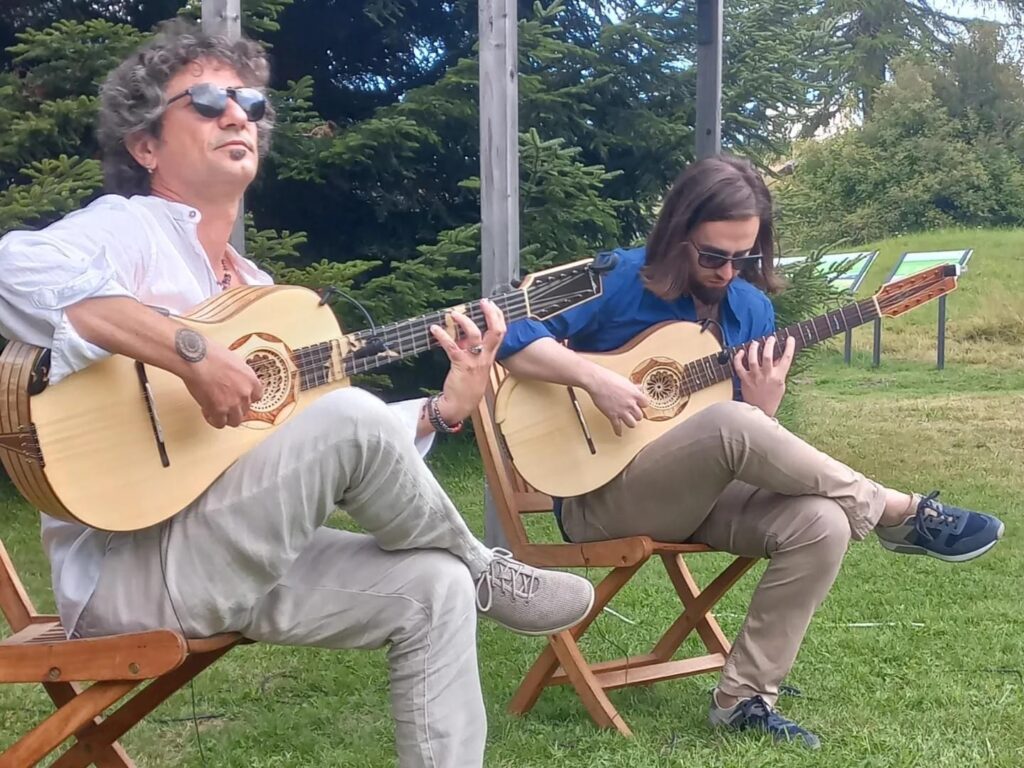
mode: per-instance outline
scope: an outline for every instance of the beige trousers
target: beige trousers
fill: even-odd
[[[563,502],[563,526],[572,541],[590,541],[642,534],[667,542],[697,542],[738,555],[771,559],[755,592],[747,616],[720,677],[719,688],[726,694],[738,697],[760,695],[774,704],[780,683],[791,668],[811,619],[834,581],[851,538],[859,540],[875,527],[885,505],[885,489],[797,437],[755,407],[733,401],[711,406],[687,420],[644,449],[618,477],[598,490]]]

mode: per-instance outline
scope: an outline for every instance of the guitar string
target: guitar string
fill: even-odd
[[[92,420],[105,413],[121,411],[124,407],[122,402],[112,402],[105,406],[94,406],[77,414],[64,417],[48,431],[47,443],[76,432],[79,424]],[[401,332],[387,342],[403,347],[426,342],[426,349],[438,346],[426,323],[432,320],[443,322],[449,310],[442,310],[433,315],[429,314],[417,319],[425,324],[419,328],[413,327],[410,333]],[[163,422],[166,416],[176,416],[182,413],[194,412],[196,404],[190,399],[182,398],[182,402],[177,405],[163,403],[158,409],[158,414]],[[296,365],[296,371],[302,378],[325,370],[327,362],[310,361]],[[541,308],[551,294],[558,294],[558,286],[540,287],[535,293],[531,288],[532,304]],[[529,304],[521,291],[510,295],[511,299],[506,303],[509,311],[519,311]],[[356,374],[361,366],[365,370],[392,362],[392,356],[382,360],[375,356],[366,358],[366,363],[356,360]],[[258,373],[278,368],[276,364],[267,362],[249,366]],[[485,318],[477,302],[472,302],[468,314],[475,323],[474,315],[478,314],[481,321]],[[403,321],[381,328],[377,332],[400,328],[409,321]],[[88,443],[76,442],[76,451],[88,447]],[[90,445],[101,445],[105,442],[101,436],[100,441],[93,441]],[[341,362],[352,361],[350,352]],[[369,331],[359,331],[355,333],[368,335]],[[140,397],[145,404],[145,396],[139,393]]]
[[[368,330],[354,332],[343,338],[356,341],[376,337],[382,338],[388,345],[398,345],[401,356],[418,354],[438,345],[429,330],[429,325],[443,323],[450,309],[409,320],[390,324],[381,327],[375,332]],[[855,307],[863,316],[863,307],[874,310],[874,298],[851,303],[831,312],[797,324],[802,325],[810,324],[818,337],[816,321],[840,314],[846,320],[845,312]],[[359,370],[361,359],[352,357],[352,352],[341,359],[343,364],[349,359],[354,367],[349,375],[366,371],[395,361],[393,354],[380,359],[386,352],[365,359],[364,368]],[[904,294],[898,291],[882,297],[879,301],[880,306],[884,302],[886,306],[902,303],[921,291],[921,286],[907,286]],[[494,300],[507,299],[506,313],[527,307],[527,300],[522,291],[514,294],[505,294]],[[326,367],[330,361],[313,361],[297,366],[300,376]],[[468,303],[469,309],[465,314],[477,325],[479,301]],[[546,298],[544,294],[558,293],[558,286],[540,287],[536,290],[538,300]],[[251,366],[256,372],[277,367],[276,363],[268,362],[264,364],[256,363]],[[407,353],[401,348],[410,344],[413,348]],[[388,334],[396,331],[398,335],[388,339]],[[481,322],[484,317],[481,309],[478,314]],[[522,306],[512,305],[511,301],[515,301]],[[420,344],[425,344],[424,349],[418,349]],[[316,348],[321,345],[309,345]]]
[[[689,370],[684,369],[683,381],[689,389],[689,395],[710,385],[706,383],[707,375],[692,368],[697,364],[710,365],[714,371],[716,366],[720,368],[722,374],[731,370],[715,360],[719,353],[684,363]],[[113,403],[105,408],[92,408],[76,416],[66,417],[61,420],[61,426],[72,432],[76,422],[94,419],[97,414],[107,410],[120,410],[123,406],[119,403]],[[913,298],[922,291],[920,287],[909,287],[903,291],[894,292],[884,298],[886,307],[892,306]],[[194,412],[195,406],[194,401],[184,400],[180,407],[162,405],[159,410],[160,416]],[[307,375],[325,367],[326,363],[304,364],[298,368],[299,375]],[[871,299],[847,305],[835,312],[843,312],[853,307],[862,306],[875,313],[874,303]],[[367,369],[391,362],[390,358],[379,362],[373,358],[366,358],[374,363],[373,367],[367,364]],[[57,439],[60,435],[57,427],[48,434],[48,442]],[[423,338],[422,334],[413,334],[409,339]],[[803,321],[804,325],[814,321]],[[727,380],[727,376],[718,381]],[[323,384],[330,383],[326,380]]]

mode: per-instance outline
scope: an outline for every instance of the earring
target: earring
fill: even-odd
[[[146,171],[147,169],[148,174],[152,175],[154,173],[155,169],[155,168],[150,166],[146,166]]]

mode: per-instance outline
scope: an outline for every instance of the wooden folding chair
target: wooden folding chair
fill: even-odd
[[[224,634],[201,639],[186,639],[178,632],[159,630],[84,639],[68,639],[58,617],[37,614],[0,540],[0,607],[13,633],[0,643],[0,683],[42,683],[58,709],[0,754],[0,768],[29,768],[55,752],[73,735],[77,741],[53,762],[50,768],[69,768],[94,765],[100,768],[135,768],[133,763],[117,740],[172,694],[244,639],[238,634]],[[100,715],[145,682],[151,681],[104,719]]]
[[[536,703],[544,687],[571,684],[592,718],[600,727],[613,728],[630,737],[630,729],[608,697],[606,691],[721,670],[731,647],[710,610],[756,561],[745,557],[737,557],[702,591],[684,561],[684,556],[714,550],[704,545],[657,542],[644,535],[587,543],[531,543],[520,515],[552,510],[552,498],[528,486],[514,469],[500,445],[493,418],[494,394],[506,372],[496,364],[492,371],[491,384],[472,420],[486,475],[502,527],[515,558],[538,567],[608,567],[612,569],[597,586],[594,606],[588,616],[574,628],[548,637],[549,644],[530,669],[507,707],[512,714],[526,714]],[[648,654],[591,664],[585,659],[577,642],[612,599],[652,556],[658,555],[684,608]],[[673,659],[681,645],[694,630],[708,653],[696,657]]]

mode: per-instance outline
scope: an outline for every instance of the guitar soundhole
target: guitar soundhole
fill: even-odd
[[[670,358],[661,356],[653,356],[646,359],[630,373],[629,378],[646,394],[649,404],[643,409],[645,419],[652,421],[665,421],[674,418],[686,407],[688,400],[683,391],[684,375],[682,366],[676,361]]]
[[[246,359],[247,364],[253,369],[263,386],[263,394],[260,400],[250,405],[251,411],[258,413],[270,413],[280,408],[290,395],[291,379],[286,361],[275,351],[267,349],[259,349],[251,351]]]
[[[677,405],[680,399],[680,390],[681,380],[679,372],[672,368],[659,366],[648,371],[644,377],[642,387],[651,405],[655,408],[661,410],[671,409]]]

